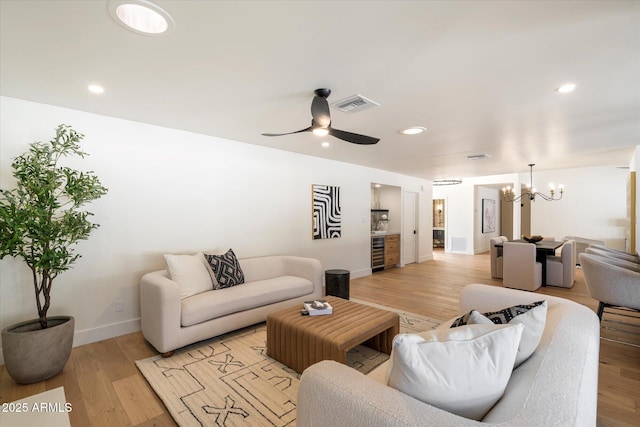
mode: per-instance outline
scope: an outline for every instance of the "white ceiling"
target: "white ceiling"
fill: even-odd
[[[536,170],[599,165],[628,166],[633,147],[640,144],[640,1],[187,1],[154,1],[172,15],[177,27],[163,36],[143,36],[122,28],[108,13],[107,0],[47,1],[0,0],[0,94],[9,96],[328,158],[430,179],[453,178],[528,171],[527,163],[537,163]],[[329,103],[358,93],[380,103],[379,107],[351,115],[332,108],[333,127],[382,139],[376,146],[359,146],[329,137],[330,148],[321,148],[321,139],[309,133],[273,138],[261,136],[261,132],[291,132],[309,126],[313,90],[324,86],[333,90]],[[409,126],[425,126],[429,131],[417,136],[401,136],[399,129]],[[562,96],[553,90],[566,81],[578,83],[577,91]],[[86,91],[89,83],[101,83],[107,91],[99,96]],[[469,161],[464,156],[488,152],[490,159]]]

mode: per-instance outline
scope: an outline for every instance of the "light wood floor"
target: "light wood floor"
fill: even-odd
[[[70,360],[61,374],[47,381],[30,385],[17,385],[0,365],[0,402],[8,402],[58,387],[64,386],[67,399],[74,409],[69,413],[72,427],[99,426],[175,426],[174,421],[136,368],[134,361],[157,354],[138,332],[74,348]],[[470,283],[481,283],[502,286],[501,281],[490,279],[488,255],[467,256],[435,252],[433,261],[385,271],[351,281],[351,297],[390,306],[442,320],[456,316],[459,295],[463,286]],[[640,426],[640,349],[602,340],[600,355],[598,426]],[[549,287],[540,289],[538,293],[559,296],[579,302],[595,310],[597,302],[588,296],[581,271],[577,270],[576,285],[571,289]]]

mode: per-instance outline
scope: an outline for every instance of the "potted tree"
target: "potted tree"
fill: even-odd
[[[79,145],[84,136],[67,125],[58,125],[55,138],[47,143],[37,142],[30,144],[29,150],[15,159],[12,164],[16,187],[10,190],[0,190],[0,259],[8,256],[22,259],[31,271],[38,314],[38,318],[4,328],[1,333],[3,354],[7,371],[16,382],[24,384],[42,381],[55,375],[63,369],[70,355],[74,331],[74,318],[70,316],[47,316],[51,301],[52,284],[59,274],[69,269],[80,256],[74,249],[74,245],[87,238],[98,225],[88,221],[92,214],[84,209],[85,204],[101,197],[107,192],[93,172],[81,172],[62,165],[61,159],[70,156],[85,156]]]

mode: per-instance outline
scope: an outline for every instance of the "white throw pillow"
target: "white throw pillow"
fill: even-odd
[[[507,324],[522,324],[524,327],[515,362],[514,368],[518,366],[529,358],[536,349],[539,343],[546,324],[547,304],[545,300],[543,303],[527,311],[512,318]],[[470,315],[467,324],[497,324],[491,320],[492,313],[488,313],[482,314],[477,311],[473,310]],[[499,312],[496,312],[496,318],[500,319]]]
[[[180,285],[180,298],[182,299],[192,295],[213,289],[213,283],[207,269],[206,261],[202,253],[198,253],[193,255],[176,255],[166,254],[164,255],[167,265],[169,276],[172,280]]]
[[[466,418],[481,420],[503,394],[510,377],[523,329],[523,325],[495,325],[469,325],[451,329],[442,329],[429,331],[418,334],[400,334],[394,338],[389,380],[389,386],[431,405]]]

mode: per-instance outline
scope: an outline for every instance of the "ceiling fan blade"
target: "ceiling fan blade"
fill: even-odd
[[[329,105],[327,99],[323,97],[315,95],[313,99],[311,107],[311,112],[313,119],[313,123],[318,126],[323,127],[328,127],[331,122]]]
[[[275,134],[276,133],[262,133],[263,136],[267,136],[271,137],[276,136],[280,136],[293,134],[305,132],[308,132],[312,130],[312,127],[308,127],[308,128],[292,132]]]
[[[378,143],[380,139],[367,136],[344,131],[329,127],[329,134],[335,137],[346,141],[352,143],[363,145],[370,145]]]

